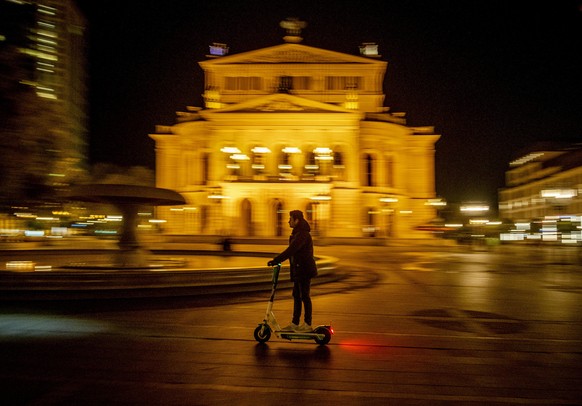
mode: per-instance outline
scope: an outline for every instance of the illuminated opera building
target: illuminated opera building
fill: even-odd
[[[430,235],[414,228],[435,218],[435,208],[429,203],[435,199],[434,165],[435,143],[439,138],[432,127],[408,127],[403,113],[392,113],[384,105],[383,83],[387,62],[381,60],[375,44],[364,43],[358,56],[302,45],[299,33],[304,24],[297,20],[287,20],[281,24],[288,31],[283,44],[238,54],[229,54],[226,44],[212,44],[207,60],[198,63],[205,72],[205,108],[191,107],[177,114],[176,124],[169,126],[157,125],[155,134],[149,134],[156,144],[156,186],[176,190],[186,198],[187,206],[157,208],[157,217],[165,220],[164,233],[186,234],[273,237],[288,236],[288,211],[296,209],[303,210],[312,227],[312,233],[319,238],[365,237],[394,238],[424,238]]]

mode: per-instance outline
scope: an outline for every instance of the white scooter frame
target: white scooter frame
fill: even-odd
[[[312,332],[301,332],[282,330],[275,317],[272,311],[278,279],[281,267],[281,264],[276,264],[273,268],[273,285],[264,320],[258,326],[254,332],[255,339],[260,343],[266,343],[274,332],[277,337],[289,340],[314,340],[317,344],[324,345],[329,343],[334,332],[331,325],[320,325],[315,327]]]

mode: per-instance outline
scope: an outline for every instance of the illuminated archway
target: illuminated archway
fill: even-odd
[[[275,236],[279,237],[283,235],[284,226],[285,218],[285,213],[282,201],[276,200],[274,207],[274,214]]]
[[[252,205],[248,199],[244,199],[241,203],[241,231],[243,236],[254,236],[254,229],[252,221]]]

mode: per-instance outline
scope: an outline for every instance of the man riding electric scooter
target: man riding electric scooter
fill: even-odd
[[[268,262],[267,266],[273,266],[289,259],[290,263],[290,277],[293,282],[293,295],[294,303],[292,320],[290,324],[282,329],[283,331],[312,332],[312,304],[310,295],[311,279],[317,275],[317,269],[313,252],[313,243],[310,231],[310,226],[304,218],[302,211],[298,210],[290,211],[289,225],[292,229],[292,233],[289,239],[289,247],[272,260]],[[302,310],[302,305],[304,310],[304,323],[299,326]]]

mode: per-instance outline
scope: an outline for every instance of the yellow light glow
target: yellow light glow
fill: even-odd
[[[57,45],[57,42],[53,40],[46,39],[41,37],[37,37],[36,40],[42,43],[47,44],[53,45]]]
[[[534,153],[531,153],[523,157],[518,159],[511,162],[510,161],[510,166],[516,166],[521,165],[535,159],[544,155],[544,153],[538,152]]]
[[[289,154],[294,154],[301,153],[301,151],[299,148],[295,147],[286,147],[282,149],[282,152]]]
[[[35,264],[33,261],[10,261],[6,263],[6,268],[7,270],[16,271],[30,271],[34,270]]]
[[[310,197],[310,200],[319,201],[328,201],[332,199],[331,196],[321,194],[323,195],[318,195]]]
[[[254,147],[251,151],[256,154],[263,153],[269,153],[272,151],[269,148],[265,147]]]
[[[487,211],[489,210],[489,206],[483,205],[468,205],[466,206],[461,206],[460,210],[463,212],[480,212]]]
[[[19,51],[24,54],[29,55],[36,58],[53,61],[58,61],[58,57],[56,55],[52,55],[45,52],[40,52],[40,51],[23,48],[22,47]]]
[[[44,98],[56,100],[57,98],[58,97],[54,94],[41,92],[36,92],[37,96]]]
[[[541,196],[545,198],[566,199],[574,197],[577,195],[577,191],[574,189],[549,189],[545,190],[541,190]]]
[[[325,147],[318,147],[313,150],[313,153],[318,154],[331,154],[332,152],[333,151],[329,148]]]
[[[40,35],[45,36],[51,38],[57,38],[57,34],[54,32],[49,31],[40,29],[38,31],[37,29],[37,34]]]
[[[250,158],[245,154],[238,154],[238,153],[230,156],[230,158],[236,161],[239,160],[249,160]]]
[[[383,198],[379,198],[379,201],[383,203],[394,203],[398,202],[398,199],[393,197],[381,197]]]
[[[232,154],[240,154],[241,152],[238,148],[234,147],[222,147],[220,151],[225,153]]]
[[[446,206],[447,204],[445,200],[438,198],[434,198],[436,199],[428,199],[426,203],[425,201],[425,205],[434,206]]]

